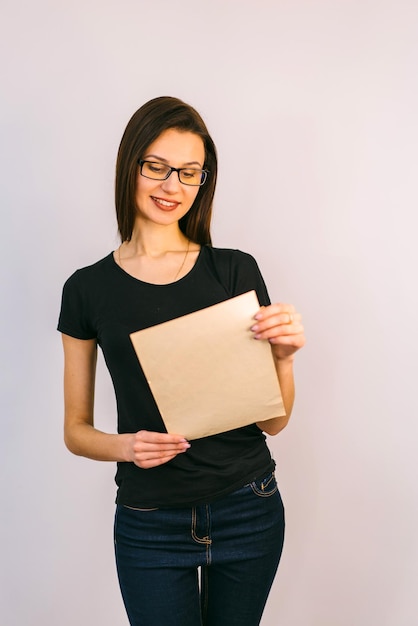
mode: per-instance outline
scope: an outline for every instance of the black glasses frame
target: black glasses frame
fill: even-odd
[[[164,164],[158,163],[159,165],[163,165],[168,168],[167,174],[162,178],[157,178],[144,175],[142,171],[144,163],[152,163],[156,164],[158,162],[152,161],[139,159],[137,162],[140,167],[140,174],[145,177],[152,180],[167,180],[173,172],[177,172],[179,179],[180,183],[189,186],[201,186],[205,183],[207,179],[207,175],[209,174],[209,170],[195,170],[201,172],[201,179],[200,183],[195,184],[191,183],[187,183],[183,182],[180,178],[180,172],[190,170],[195,168],[177,168],[169,166]]]

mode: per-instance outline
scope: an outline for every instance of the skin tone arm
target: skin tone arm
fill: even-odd
[[[64,395],[65,405],[64,438],[67,448],[74,454],[97,460],[131,462],[145,469],[166,463],[178,454],[186,451],[191,445],[180,435],[143,431],[125,434],[107,434],[95,428],[93,419],[94,391],[97,351],[96,341],[92,340],[80,340],[63,334],[63,343],[65,360],[64,375]]]
[[[289,421],[293,406],[295,393],[293,371],[293,362],[296,351],[304,346],[305,340],[301,318],[292,305],[286,304],[274,304],[260,309],[255,318],[256,322],[251,328],[255,334],[255,339],[269,341],[271,346],[286,415],[257,423],[260,429],[271,435],[275,435],[285,427]]]

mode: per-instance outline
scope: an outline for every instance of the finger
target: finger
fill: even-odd
[[[303,333],[300,333],[296,335],[292,335],[276,336],[267,339],[271,345],[293,347],[297,350],[303,347],[305,344],[306,339]]]
[[[162,433],[151,431],[141,430],[136,433],[133,442],[133,449],[138,454],[154,454],[158,456],[162,453],[169,454],[171,453],[176,454],[189,448],[190,444],[187,439],[180,435],[166,433]]]
[[[297,311],[293,310],[293,311],[290,310],[279,313],[277,316],[278,319],[280,324],[292,324],[296,322],[300,322],[301,318],[301,316]],[[264,322],[270,322],[268,321],[272,319],[272,316],[265,318]]]
[[[163,462],[167,462],[164,459],[173,458],[179,454],[186,452],[190,448],[190,444],[188,443],[176,448],[165,449],[163,448],[155,449],[145,448],[140,446],[134,447],[133,451],[134,453],[133,459],[135,463],[139,464],[140,463],[158,461],[163,458]]]
[[[176,444],[152,444],[141,441],[136,441],[133,445],[133,449],[135,456],[143,458],[157,458],[162,455],[176,454],[184,452],[190,448],[191,444],[187,441]]]
[[[166,433],[155,432],[153,431],[141,430],[136,433],[136,438],[146,443],[157,444],[177,444],[187,442],[187,439],[181,435]]]
[[[271,316],[272,315],[284,314],[285,313],[292,314],[296,313],[294,305],[283,303],[276,303],[265,307],[261,307],[257,314],[254,316],[256,320],[261,320]]]
[[[287,326],[300,324],[301,320],[301,315],[295,312],[294,313],[288,312],[283,312],[285,313],[276,314],[266,317],[262,320],[259,321],[251,327],[251,330],[255,331],[263,331],[273,327],[283,325]]]
[[[302,325],[291,324],[293,325],[282,325],[273,327],[262,332],[255,333],[254,338],[257,340],[270,340],[276,338],[279,340],[287,337],[294,338],[296,342],[298,336],[304,336],[304,330]]]
[[[185,439],[181,441],[176,443],[170,442],[149,442],[139,437],[136,437],[133,444],[134,446],[149,450],[173,450],[185,447],[190,443]]]
[[[260,310],[255,316],[256,323],[250,328],[253,330],[264,330],[275,325],[286,324],[291,324],[295,321],[300,321],[301,317],[299,313],[296,311],[294,306],[290,304],[276,303],[278,304],[273,304],[267,307],[262,307]]]
[[[161,456],[158,458],[149,459],[141,460],[135,460],[135,465],[143,469],[148,469],[162,465],[170,461],[175,458],[176,454],[172,454],[170,455]]]

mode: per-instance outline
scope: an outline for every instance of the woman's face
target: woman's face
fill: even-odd
[[[137,220],[151,222],[162,225],[168,225],[179,221],[190,209],[199,191],[199,186],[186,185],[180,182],[177,172],[172,172],[166,180],[156,180],[147,178],[141,175],[139,167],[138,169],[135,198],[137,209]],[[203,141],[198,135],[188,131],[180,131],[176,129],[168,129],[161,134],[147,149],[142,159],[178,168],[188,168],[203,169],[204,165],[205,153]]]

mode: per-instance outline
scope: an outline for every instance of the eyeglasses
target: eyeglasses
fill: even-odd
[[[185,185],[196,186],[201,186],[205,183],[209,171],[200,169],[188,168],[175,168],[158,162],[142,160],[139,160],[138,163],[140,167],[140,174],[147,178],[157,180],[167,180],[173,171],[178,173],[178,177],[180,182]]]

